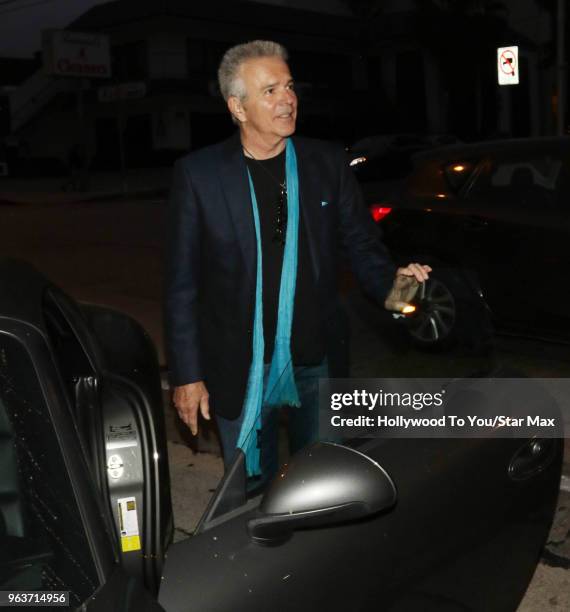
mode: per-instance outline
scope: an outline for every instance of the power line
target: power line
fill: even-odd
[[[2,6],[17,3],[15,2],[20,2],[20,0],[1,0],[0,2],[0,6]]]
[[[39,0],[23,5],[14,6],[0,11],[0,15],[14,12],[38,5],[45,4],[53,1],[51,0]],[[0,3],[0,7],[7,6],[15,4],[19,0],[2,0]]]

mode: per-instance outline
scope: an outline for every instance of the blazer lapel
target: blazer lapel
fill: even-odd
[[[314,177],[318,176],[316,168],[312,170],[310,157],[304,148],[302,143],[297,138],[293,138],[298,162],[299,194],[299,204],[307,236],[312,263],[315,281],[318,282],[320,271],[320,253],[321,231],[322,224],[320,222],[320,195],[322,194],[317,193]]]
[[[247,169],[241,148],[239,134],[228,140],[222,150],[220,178],[226,201],[240,245],[248,277],[255,282],[256,248],[256,241],[253,217],[251,205],[251,197],[247,174]]]

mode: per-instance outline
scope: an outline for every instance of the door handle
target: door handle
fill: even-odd
[[[519,481],[528,479],[545,470],[551,463],[556,454],[556,450],[558,442],[557,438],[534,438],[525,442],[514,454],[509,465],[508,472],[509,476],[512,480]]]

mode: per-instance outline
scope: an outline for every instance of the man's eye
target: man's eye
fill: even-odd
[[[295,89],[295,85],[294,83],[290,83],[288,86],[288,89],[292,91],[296,90]]]
[[[264,91],[266,92],[264,93],[268,94],[272,94],[274,91],[274,89],[272,88],[270,88]]]

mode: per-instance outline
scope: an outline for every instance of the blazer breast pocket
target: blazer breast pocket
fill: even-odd
[[[336,206],[333,198],[321,197],[318,202],[319,216],[321,220],[333,219],[336,215]]]
[[[335,203],[336,204],[334,196],[325,194],[319,198],[319,207],[323,213],[329,214],[336,208]]]

